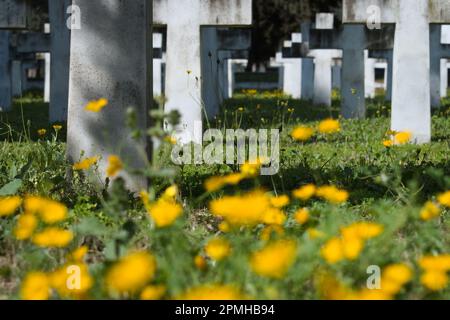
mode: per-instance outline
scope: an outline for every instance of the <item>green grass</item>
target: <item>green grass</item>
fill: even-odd
[[[368,102],[368,120],[341,120],[342,128],[341,133],[331,136],[319,136],[306,143],[294,142],[288,135],[297,124],[314,126],[322,119],[339,116],[339,99],[334,99],[332,108],[313,106],[308,102],[279,97],[267,98],[260,94],[250,97],[243,96],[226,102],[221,113],[210,126],[221,128],[277,128],[281,130],[281,167],[278,175],[245,182],[217,194],[205,196],[203,182],[209,177],[239,170],[236,166],[181,166],[176,181],[181,188],[185,214],[172,228],[159,230],[152,228],[141,203],[121,189],[120,180],[116,180],[109,191],[100,190],[89,184],[83,173],[72,174],[65,157],[64,136],[57,138],[48,123],[48,106],[35,98],[17,101],[12,112],[1,115],[0,170],[0,194],[36,194],[62,201],[71,209],[69,219],[63,225],[78,231],[75,245],[89,244],[93,276],[102,280],[104,272],[119,252],[132,248],[150,247],[157,257],[159,274],[156,281],[166,284],[172,296],[197,283],[235,282],[252,296],[266,299],[273,298],[267,288],[275,289],[281,299],[315,299],[319,297],[312,284],[318,269],[326,269],[350,286],[358,288],[365,284],[367,265],[384,265],[404,261],[414,266],[421,254],[446,253],[450,242],[448,227],[448,211],[444,211],[440,219],[426,223],[419,220],[418,215],[423,203],[450,188],[450,132],[449,103],[433,114],[433,142],[422,146],[408,145],[388,149],[381,145],[389,128],[390,106],[380,97]],[[192,257],[199,253],[207,240],[218,233],[218,221],[207,209],[209,200],[223,194],[235,194],[258,186],[278,194],[290,194],[292,190],[307,183],[320,185],[333,184],[350,191],[350,202],[339,206],[332,206],[316,199],[306,203],[294,202],[285,210],[289,220],[286,225],[286,235],[300,243],[299,258],[288,277],[280,282],[258,278],[248,270],[248,256],[263,245],[259,239],[262,228],[258,226],[255,230],[239,230],[227,235],[233,246],[233,256],[222,264],[211,265],[205,274],[193,269]],[[26,272],[33,270],[52,270],[61,265],[65,254],[61,251],[38,250],[30,244],[18,243],[11,234],[15,223],[15,218],[0,220],[0,298],[16,298],[19,281]],[[381,237],[370,242],[357,262],[346,261],[336,266],[328,266],[320,257],[320,248],[330,237],[338,234],[340,227],[362,220],[376,221],[383,224],[386,230]],[[399,298],[449,298],[449,289],[435,295],[425,291],[416,278],[414,283]],[[306,205],[312,211],[311,220],[306,227],[297,225],[292,220],[293,212]],[[326,239],[311,242],[305,232],[307,228],[317,228],[326,234]],[[167,179],[151,182],[160,191],[171,183]],[[46,137],[39,139],[35,131],[41,128],[49,129]],[[158,158],[161,162],[171,166],[166,152]],[[95,287],[93,298],[105,298],[102,291]]]

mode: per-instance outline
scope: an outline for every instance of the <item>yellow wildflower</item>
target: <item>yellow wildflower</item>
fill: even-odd
[[[336,133],[340,131],[340,125],[339,121],[332,119],[329,119],[322,121],[319,125],[318,129],[320,133],[325,134],[331,134]]]
[[[159,300],[163,297],[166,292],[166,287],[162,285],[151,285],[153,286],[149,286],[145,287],[141,293],[140,298],[142,300],[149,300],[147,301],[155,300]]]
[[[383,145],[388,148],[393,146],[394,144],[392,140],[385,140],[384,142],[383,140]]]
[[[326,235],[323,232],[317,229],[313,228],[309,228],[307,231],[307,234],[309,238],[313,240],[321,238],[322,238]]]
[[[316,192],[316,186],[312,184],[309,184],[293,191],[293,195],[294,197],[303,201],[307,201],[313,197]]]
[[[181,205],[173,201],[168,201],[161,197],[155,204],[151,204],[148,208],[148,212],[158,228],[165,228],[171,226],[176,220],[183,212],[183,209]]]
[[[274,208],[270,208],[265,212],[264,213],[262,218],[262,222],[268,225],[282,225],[285,223],[286,219],[286,215],[280,209]]]
[[[229,242],[226,240],[222,238],[217,238],[210,240],[205,247],[205,252],[207,256],[216,261],[220,261],[224,259],[229,255],[231,251],[231,247]]]
[[[342,248],[343,252],[345,258],[349,260],[356,260],[359,256],[364,248],[364,243],[362,239],[357,237],[352,237],[348,238],[344,237],[341,241]]]
[[[13,196],[11,197],[0,197],[0,218],[3,217],[9,216],[15,213],[22,203],[22,199],[18,196]]]
[[[245,177],[248,178],[250,178],[258,176],[260,173],[260,172],[262,165],[263,164],[261,159],[257,159],[257,161],[255,162],[248,162],[242,165],[240,169],[241,174]]]
[[[39,197],[31,196],[25,198],[24,206],[26,213],[34,214],[38,214],[44,222],[48,224],[52,224],[63,221],[68,216],[68,210],[66,206],[56,201]]]
[[[37,226],[38,222],[38,220],[35,215],[26,213],[21,215],[18,219],[16,226],[14,230],[14,234],[16,238],[17,239],[22,241],[31,238],[32,235]]]
[[[172,145],[176,145],[177,143],[177,139],[175,137],[171,136],[166,136],[164,139],[164,141]]]
[[[394,139],[394,143],[398,145],[402,145],[406,144],[410,142],[412,138],[412,136],[411,132],[401,132],[396,134],[395,133]]]
[[[226,233],[230,232],[231,228],[231,227],[228,222],[224,221],[220,223],[218,227],[221,232]]]
[[[344,238],[360,238],[363,240],[367,240],[376,237],[382,233],[385,228],[381,225],[376,223],[364,222],[357,222],[341,229],[341,232]]]
[[[308,221],[310,216],[309,211],[308,209],[304,208],[302,208],[297,211],[294,216],[296,222],[301,225],[306,224]]]
[[[20,294],[23,300],[48,300],[50,296],[50,286],[48,277],[45,273],[39,272],[32,272],[27,275],[24,280],[21,287]]]
[[[114,178],[123,168],[123,164],[121,160],[118,156],[114,155],[112,155],[108,158],[108,162],[109,164],[107,170],[107,176],[110,178]]]
[[[264,241],[268,241],[271,240],[273,234],[280,236],[284,235],[284,228],[279,225],[269,225],[262,230],[261,234],[260,239]]]
[[[273,206],[276,208],[282,208],[288,205],[290,200],[288,196],[286,195],[281,195],[283,196],[271,197],[270,201],[272,206]]]
[[[439,207],[434,203],[432,201],[428,201],[422,209],[420,213],[420,218],[425,221],[427,221],[431,220],[440,216],[441,211]]]
[[[383,291],[393,295],[397,294],[405,284],[412,280],[413,272],[411,268],[404,264],[400,263],[398,264],[394,264],[390,265],[383,269],[382,277],[381,282],[382,289]]]
[[[303,126],[299,126],[292,131],[291,135],[294,140],[301,141],[308,141],[313,136],[314,132],[314,131],[312,128]]]
[[[82,262],[87,254],[89,250],[90,249],[86,246],[81,246],[73,251],[68,255],[67,260],[74,262]]]
[[[349,193],[345,190],[341,190],[334,186],[324,186],[317,189],[316,194],[319,197],[324,199],[329,202],[333,204],[339,204],[343,203],[347,201],[349,197]]]
[[[169,200],[175,200],[175,199],[177,196],[179,191],[177,186],[175,185],[171,185],[173,186],[168,187],[164,192],[162,196],[162,198]]]
[[[279,279],[283,278],[295,261],[297,254],[297,244],[291,240],[279,240],[265,246],[264,248],[252,254],[250,260],[250,264],[253,271],[260,276]]]
[[[239,196],[227,196],[210,202],[210,211],[216,216],[222,217],[232,226],[252,226],[261,223],[265,213],[270,207],[270,199],[266,194],[261,191],[254,191],[247,194]]]
[[[40,137],[42,137],[46,135],[47,131],[46,129],[39,129],[37,132]]]
[[[342,243],[342,240],[336,237],[331,239],[325,244],[321,250],[321,255],[328,263],[333,264],[337,263],[341,261],[345,258],[344,251]]]
[[[245,299],[245,296],[241,294],[239,290],[235,287],[230,285],[224,285],[210,284],[208,285],[204,285],[197,287],[192,288],[188,290],[183,294],[176,299],[181,300],[211,300],[218,301],[237,300],[241,300]]]
[[[118,293],[133,293],[143,288],[147,283],[153,279],[156,271],[156,259],[150,253],[144,252],[137,252],[128,255],[122,258],[114,265],[111,268],[108,272],[105,279],[107,287],[111,290]]]
[[[63,126],[61,125],[53,125],[53,129],[56,131],[58,131],[62,130]]]
[[[450,208],[450,191],[448,191],[444,193],[439,195],[438,198],[438,202],[442,205],[448,208]]]
[[[73,165],[73,170],[79,171],[83,170],[87,170],[89,169],[97,163],[99,159],[99,157],[90,157],[92,158],[87,158]]]
[[[201,270],[205,270],[207,266],[207,265],[206,261],[204,257],[200,255],[196,255],[194,259],[194,265],[195,265],[197,269]]]
[[[226,184],[223,178],[224,177],[211,177],[206,180],[204,185],[207,192],[214,192],[219,190],[223,188]]]
[[[449,280],[449,279],[448,275],[444,272],[440,271],[432,270],[431,271],[427,271],[421,276],[420,280],[423,285],[430,290],[435,291],[440,291],[446,288],[448,284]]]
[[[419,262],[420,267],[425,270],[429,270],[446,272],[450,271],[450,254],[443,254],[445,255],[433,256],[426,256],[420,259]]]
[[[58,293],[62,298],[81,298],[93,287],[94,281],[92,277],[89,272],[87,264],[82,263],[78,263],[74,264],[67,264],[51,273],[49,277],[51,285]],[[74,279],[74,283],[71,283],[72,278]],[[75,274],[78,277],[74,277]]]
[[[225,184],[226,185],[237,185],[245,178],[242,174],[238,173],[234,173],[223,177],[223,181]]]
[[[55,248],[61,248],[65,247],[72,241],[73,237],[73,233],[70,231],[57,228],[47,228],[41,232],[34,235],[32,239],[33,243],[40,247]]]
[[[101,111],[101,110],[109,104],[108,100],[104,98],[102,98],[98,100],[91,101],[86,105],[85,110],[91,112],[97,113]]]

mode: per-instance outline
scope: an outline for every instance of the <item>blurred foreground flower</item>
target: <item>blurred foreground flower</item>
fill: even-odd
[[[108,272],[105,279],[107,287],[114,292],[121,294],[126,293],[134,293],[143,288],[153,279],[156,271],[156,259],[149,252],[137,252],[128,255],[119,260]]]
[[[97,113],[101,111],[102,109],[108,105],[108,100],[104,98],[102,98],[98,100],[91,101],[86,105],[85,110],[91,112]]]
[[[90,169],[93,165],[97,164],[99,157],[96,156],[94,157],[87,158],[73,165],[73,169],[77,171],[86,170]]]
[[[292,131],[291,135],[294,140],[301,141],[308,141],[313,136],[314,132],[314,131],[312,128],[303,126],[299,126]]]
[[[114,155],[110,155],[112,156],[109,156],[108,161],[107,175],[109,178],[113,178],[118,175],[118,174],[123,168],[123,164],[121,160],[118,156]]]
[[[339,132],[341,128],[338,120],[330,119],[328,119],[321,122],[320,123],[318,127],[318,131],[323,134],[333,134]]]
[[[260,276],[279,279],[283,278],[295,261],[297,254],[297,245],[295,241],[291,240],[279,240],[265,246],[264,248],[256,252],[251,256],[250,261],[251,267],[254,272]]]
[[[0,218],[2,217],[9,216],[15,213],[22,203],[22,199],[20,197],[16,196],[11,196],[13,197],[0,197]]]

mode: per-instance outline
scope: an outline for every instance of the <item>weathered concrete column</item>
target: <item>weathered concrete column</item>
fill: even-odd
[[[49,0],[49,7],[51,47],[50,95],[50,103],[49,116],[50,122],[63,122],[67,120],[70,62],[70,30],[67,25],[67,21],[68,17],[67,12],[68,7],[72,4],[72,0]],[[80,15],[87,14],[83,10]]]
[[[300,99],[302,95],[301,89],[302,89],[301,82],[302,84],[302,62],[300,58],[283,58],[281,52],[276,54],[276,62],[282,65],[283,73],[283,92],[295,99]]]
[[[23,92],[22,87],[22,78],[21,73],[22,75],[22,70],[21,61],[19,60],[13,60],[12,63],[11,80],[12,78],[12,95],[15,96],[21,96],[22,92]]]
[[[395,36],[393,70],[393,90],[392,129],[396,131],[412,131],[416,143],[425,143],[431,140],[430,78],[430,30],[427,11],[428,13],[428,0],[417,0],[413,2],[409,1],[400,1],[397,14],[398,20]]]
[[[12,106],[12,93],[11,64],[10,43],[10,39],[11,33],[8,31],[0,30],[0,109],[3,111],[9,111]]]
[[[372,58],[369,57],[369,54],[367,50],[364,52],[365,68],[365,98],[375,98],[376,93],[375,78],[375,68],[376,60]]]
[[[338,57],[342,57],[341,51],[337,50],[312,50],[309,55],[314,57],[314,62],[315,66],[314,71],[314,92],[313,103],[319,105],[331,106],[332,100],[331,98],[332,94],[332,75],[331,70],[333,59]],[[343,74],[343,82],[345,82]]]
[[[441,59],[441,79],[440,88],[441,98],[443,98],[447,97],[448,93],[448,84],[449,64],[449,60],[447,59]]]
[[[142,168],[148,161],[147,140],[144,136],[138,141],[132,139],[130,130],[126,127],[127,109],[131,107],[135,108],[137,124],[140,129],[145,130],[148,126],[148,111],[152,98],[152,35],[151,30],[152,12],[152,2],[148,0],[123,1],[119,0],[74,0],[73,4],[79,6],[81,13],[81,30],[72,30],[71,41],[70,87],[68,125],[68,156],[71,161],[78,161],[83,153],[83,157],[101,156],[99,164],[100,182],[104,181],[108,158],[111,155],[119,155],[129,168]],[[147,185],[144,177],[122,172],[121,176],[125,178],[128,187],[135,192]],[[109,100],[108,106],[98,113],[87,112],[84,109],[88,102],[104,97]]]
[[[156,96],[162,96],[162,84],[163,80],[162,76],[163,58],[163,33],[153,33],[153,48],[154,52],[153,61],[153,94]]]
[[[49,103],[50,101],[50,91],[51,67],[51,53],[44,53],[45,61],[45,76],[44,97],[44,102]],[[50,24],[45,24],[44,31],[44,33],[50,34]]]
[[[201,26],[239,26],[250,25],[252,21],[252,0],[229,0],[225,1],[211,0],[192,0],[188,1],[172,0],[154,0],[154,20],[156,25],[167,25],[167,57],[166,80],[166,93],[167,101],[165,108],[167,112],[177,110],[181,115],[181,123],[177,130],[177,138],[180,143],[202,142],[202,125],[203,113],[201,67],[200,53],[201,49],[200,45],[201,41],[200,30]]]

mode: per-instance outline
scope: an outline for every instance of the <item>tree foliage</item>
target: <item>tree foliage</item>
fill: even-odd
[[[250,54],[250,65],[263,63],[273,57],[283,40],[290,38],[291,33],[299,30],[299,26],[302,21],[311,20],[316,12],[325,11],[338,11],[341,1],[337,0],[253,0],[253,33],[252,46]]]

